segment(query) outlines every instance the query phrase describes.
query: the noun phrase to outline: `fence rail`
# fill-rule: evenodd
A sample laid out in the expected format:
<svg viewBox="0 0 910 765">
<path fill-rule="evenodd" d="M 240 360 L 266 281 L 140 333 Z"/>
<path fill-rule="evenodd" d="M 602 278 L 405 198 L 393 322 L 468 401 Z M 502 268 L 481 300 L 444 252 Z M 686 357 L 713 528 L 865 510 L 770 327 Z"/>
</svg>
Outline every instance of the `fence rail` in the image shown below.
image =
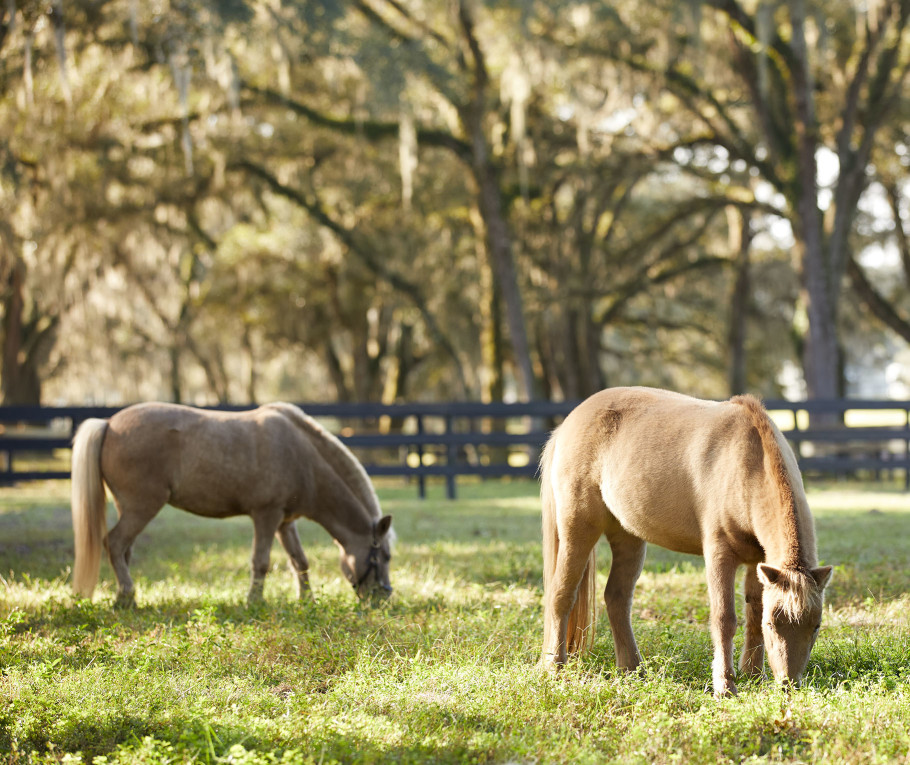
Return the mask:
<svg viewBox="0 0 910 765">
<path fill-rule="evenodd" d="M 303 410 L 323 421 L 357 454 L 371 475 L 404 477 L 416 481 L 420 497 L 426 496 L 426 478 L 439 477 L 445 480 L 447 497 L 455 498 L 457 476 L 534 476 L 538 454 L 551 430 L 578 402 L 537 401 L 515 404 L 463 402 L 380 405 L 371 403 L 302 404 Z M 794 448 L 803 472 L 845 474 L 867 469 L 875 474 L 896 469 L 903 471 L 906 488 L 910 489 L 910 401 L 846 400 L 770 401 L 765 402 Z M 69 471 L 59 464 L 79 424 L 90 417 L 111 417 L 120 407 L 62 407 L 0 406 L 0 486 L 33 480 L 69 478 Z M 865 413 L 864 417 L 880 415 L 884 409 L 894 413 L 899 423 L 846 425 L 845 413 Z M 242 411 L 253 407 L 236 405 L 213 407 L 221 410 Z"/>
</svg>

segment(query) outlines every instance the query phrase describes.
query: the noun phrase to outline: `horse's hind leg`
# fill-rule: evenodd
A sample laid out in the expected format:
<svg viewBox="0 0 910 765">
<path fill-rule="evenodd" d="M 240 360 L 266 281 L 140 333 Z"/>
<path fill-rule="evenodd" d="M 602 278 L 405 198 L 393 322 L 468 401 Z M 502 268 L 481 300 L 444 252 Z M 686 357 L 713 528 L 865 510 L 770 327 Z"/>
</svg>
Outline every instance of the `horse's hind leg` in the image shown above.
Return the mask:
<svg viewBox="0 0 910 765">
<path fill-rule="evenodd" d="M 547 594 L 545 606 L 547 612 L 544 617 L 557 627 L 551 634 L 552 645 L 544 646 L 544 653 L 552 663 L 559 665 L 564 664 L 568 657 L 567 633 L 570 612 L 575 604 L 580 583 L 596 540 L 577 545 L 560 544 L 551 592 Z"/>
<path fill-rule="evenodd" d="M 745 631 L 743 649 L 740 661 L 740 669 L 745 675 L 758 676 L 763 673 L 764 659 L 764 648 L 761 624 L 762 614 L 762 599 L 763 587 L 757 576 L 755 565 L 748 565 L 746 569 L 744 585 L 745 597 Z"/>
<path fill-rule="evenodd" d="M 264 580 L 269 568 L 271 549 L 275 535 L 284 517 L 283 511 L 279 509 L 270 509 L 251 513 L 254 529 L 253 549 L 251 563 L 251 582 L 248 597 L 248 603 L 260 602 L 263 598 Z"/>
<path fill-rule="evenodd" d="M 303 550 L 299 537 L 295 521 L 289 520 L 281 524 L 278 532 L 281 543 L 289 557 L 297 578 L 298 586 L 298 594 L 300 598 L 306 598 L 310 593 L 308 574 L 308 562 Z"/>
<path fill-rule="evenodd" d="M 635 670 L 641 662 L 631 623 L 631 611 L 634 588 L 643 568 L 646 549 L 646 542 L 630 534 L 617 525 L 616 529 L 608 530 L 607 536 L 612 552 L 612 560 L 604 597 L 614 641 L 617 668 L 625 670 Z"/>
<path fill-rule="evenodd" d="M 147 497 L 137 498 L 126 496 L 121 493 L 114 496 L 116 505 L 120 516 L 118 521 L 108 534 L 106 544 L 111 564 L 118 582 L 118 590 L 115 602 L 115 607 L 129 607 L 135 604 L 135 590 L 133 581 L 129 571 L 129 565 L 133 543 L 136 538 L 160 510 L 164 503 Z"/>
</svg>

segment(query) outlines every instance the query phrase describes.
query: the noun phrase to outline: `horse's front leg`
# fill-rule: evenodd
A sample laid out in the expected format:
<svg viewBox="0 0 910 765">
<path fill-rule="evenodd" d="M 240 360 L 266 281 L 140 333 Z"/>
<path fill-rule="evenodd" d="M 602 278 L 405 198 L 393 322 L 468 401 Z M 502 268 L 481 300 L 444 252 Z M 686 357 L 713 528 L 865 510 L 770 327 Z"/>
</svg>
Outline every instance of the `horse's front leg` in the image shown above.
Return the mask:
<svg viewBox="0 0 910 765">
<path fill-rule="evenodd" d="M 738 564 L 728 551 L 720 547 L 706 547 L 705 553 L 707 582 L 710 604 L 710 623 L 714 654 L 712 673 L 714 696 L 718 698 L 737 693 L 734 677 L 733 650 L 733 640 L 737 623 L 735 609 L 735 572 Z"/>
<path fill-rule="evenodd" d="M 761 623 L 762 615 L 762 599 L 763 587 L 757 576 L 755 565 L 749 565 L 746 570 L 744 586 L 745 596 L 745 631 L 743 649 L 740 661 L 740 671 L 749 676 L 759 676 L 763 673 L 764 661 L 764 649 Z"/>
<path fill-rule="evenodd" d="M 283 512 L 279 510 L 267 509 L 251 513 L 254 529 L 253 548 L 251 562 L 251 582 L 248 597 L 248 603 L 259 602 L 263 600 L 264 581 L 269 568 L 271 548 L 275 535 L 283 518 Z"/>
<path fill-rule="evenodd" d="M 279 528 L 279 538 L 285 550 L 288 555 L 297 578 L 299 598 L 303 599 L 311 596 L 308 574 L 308 562 L 301 544 L 295 522 L 291 519 L 281 524 Z"/>
</svg>

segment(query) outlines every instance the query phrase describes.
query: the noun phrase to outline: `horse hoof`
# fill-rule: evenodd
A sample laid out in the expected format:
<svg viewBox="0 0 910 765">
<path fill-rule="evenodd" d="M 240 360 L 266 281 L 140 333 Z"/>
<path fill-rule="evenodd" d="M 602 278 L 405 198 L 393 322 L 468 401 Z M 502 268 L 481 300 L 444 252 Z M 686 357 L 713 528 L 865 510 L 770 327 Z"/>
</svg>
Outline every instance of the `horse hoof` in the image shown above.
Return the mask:
<svg viewBox="0 0 910 765">
<path fill-rule="evenodd" d="M 548 672 L 555 673 L 561 670 L 565 664 L 565 660 L 561 660 L 554 654 L 544 654 L 538 662 L 538 667 L 542 670 Z"/>
<path fill-rule="evenodd" d="M 135 596 L 134 592 L 119 592 L 114 603 L 114 608 L 119 609 L 133 609 L 136 605 Z"/>
<path fill-rule="evenodd" d="M 720 700 L 724 698 L 729 698 L 736 697 L 738 693 L 735 683 L 729 682 L 730 683 L 725 683 L 719 687 L 715 687 L 714 692 L 714 696 L 715 700 Z"/>
</svg>

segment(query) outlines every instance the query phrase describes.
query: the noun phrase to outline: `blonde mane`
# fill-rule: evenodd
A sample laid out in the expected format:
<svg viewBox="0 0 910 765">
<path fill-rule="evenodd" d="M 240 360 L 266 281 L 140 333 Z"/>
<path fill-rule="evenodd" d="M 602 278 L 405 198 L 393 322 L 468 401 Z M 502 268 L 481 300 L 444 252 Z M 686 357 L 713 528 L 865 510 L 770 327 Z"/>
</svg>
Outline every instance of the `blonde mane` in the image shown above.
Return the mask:
<svg viewBox="0 0 910 765">
<path fill-rule="evenodd" d="M 800 622 L 803 615 L 811 610 L 820 608 L 822 604 L 823 591 L 809 572 L 802 568 L 797 569 L 785 569 L 780 572 L 780 577 L 774 584 L 774 590 L 778 597 L 778 601 L 775 606 L 775 611 L 784 616 L 791 622 Z"/>
<path fill-rule="evenodd" d="M 750 421 L 760 439 L 768 472 L 779 493 L 784 531 L 787 538 L 788 557 L 784 561 L 780 577 L 774 584 L 780 598 L 776 609 L 792 621 L 798 621 L 801 615 L 818 602 L 821 595 L 815 581 L 809 572 L 810 561 L 805 560 L 800 511 L 795 498 L 793 480 L 784 458 L 774 425 L 759 399 L 749 395 L 732 397 L 731 403 L 739 404 L 749 413 Z"/>
<path fill-rule="evenodd" d="M 738 404 L 745 408 L 750 417 L 751 423 L 759 436 L 765 458 L 768 464 L 770 476 L 778 488 L 782 508 L 788 517 L 792 519 L 792 534 L 793 548 L 798 540 L 797 515 L 791 478 L 774 431 L 774 427 L 760 400 L 750 395 L 741 395 L 730 399 L 731 403 Z"/>
<path fill-rule="evenodd" d="M 382 513 L 378 498 L 370 478 L 362 465 L 344 444 L 317 421 L 295 405 L 277 401 L 264 406 L 280 411 L 307 433 L 321 454 L 345 482 L 375 520 L 381 519 Z M 393 538 L 390 530 L 390 539 Z"/>
</svg>

